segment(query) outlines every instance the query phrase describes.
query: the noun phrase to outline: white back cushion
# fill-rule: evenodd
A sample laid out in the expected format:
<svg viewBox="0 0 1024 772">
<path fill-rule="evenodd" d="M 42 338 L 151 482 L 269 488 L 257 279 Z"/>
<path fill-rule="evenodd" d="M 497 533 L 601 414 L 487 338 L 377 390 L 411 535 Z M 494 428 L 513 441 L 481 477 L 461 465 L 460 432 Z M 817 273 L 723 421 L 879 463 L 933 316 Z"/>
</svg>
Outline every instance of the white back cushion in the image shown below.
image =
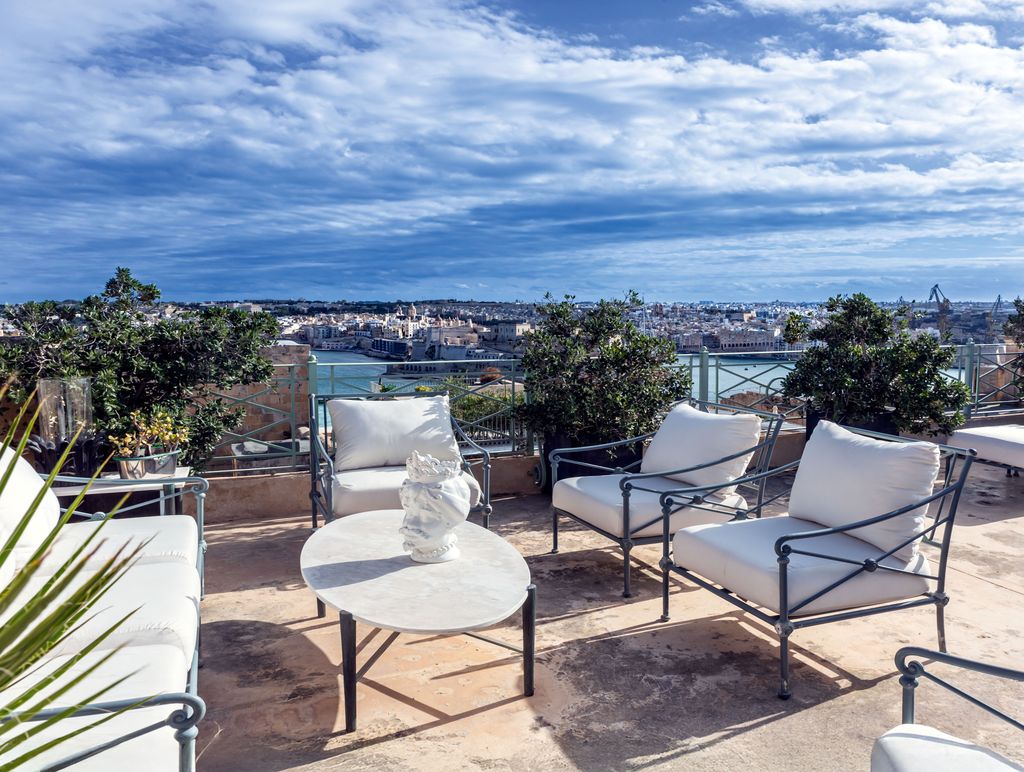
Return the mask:
<svg viewBox="0 0 1024 772">
<path fill-rule="evenodd" d="M 756 445 L 760 437 L 761 418 L 749 413 L 727 414 L 704 413 L 683 402 L 669 411 L 646 451 L 641 464 L 641 472 L 662 472 L 689 467 L 726 457 Z M 692 486 L 712 485 L 730 482 L 743 475 L 752 457 L 752 452 L 730 461 L 695 471 L 666 476 Z M 735 488 L 720 490 L 721 495 L 731 495 Z"/>
<path fill-rule="evenodd" d="M 447 395 L 390 400 L 359 401 L 355 400 L 331 400 L 327 404 L 332 423 L 336 446 L 335 471 L 363 468 L 404 465 L 413 450 L 429 454 L 439 459 L 460 460 L 461 456 L 451 424 L 449 400 Z"/>
<path fill-rule="evenodd" d="M 820 421 L 806 445 L 791 492 L 790 514 L 831 528 L 887 513 L 931 495 L 939 469 L 939 448 L 928 442 L 889 442 L 859 435 L 828 421 Z M 849 532 L 850 536 L 863 540 L 887 552 L 922 529 L 928 509 L 927 505 L 895 518 Z M 910 561 L 918 554 L 916 541 L 894 553 L 897 558 Z"/>
<path fill-rule="evenodd" d="M 19 457 L 6 486 L 0 493 L 0 529 L 5 541 L 24 516 L 34 498 L 43 487 L 44 481 L 25 459 Z M 60 512 L 58 500 L 52 491 L 48 490 L 19 541 L 12 556 L 17 565 L 21 566 L 58 523 Z M 16 454 L 13 448 L 7 448 L 0 457 L 0 478 Z"/>
</svg>

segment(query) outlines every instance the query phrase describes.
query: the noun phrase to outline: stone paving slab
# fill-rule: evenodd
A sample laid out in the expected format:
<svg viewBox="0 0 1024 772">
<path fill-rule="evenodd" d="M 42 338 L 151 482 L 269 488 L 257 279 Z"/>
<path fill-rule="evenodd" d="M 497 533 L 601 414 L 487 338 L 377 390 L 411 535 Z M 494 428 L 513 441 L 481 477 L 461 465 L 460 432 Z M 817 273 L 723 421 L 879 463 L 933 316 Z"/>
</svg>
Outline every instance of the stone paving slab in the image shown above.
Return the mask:
<svg viewBox="0 0 1024 772">
<path fill-rule="evenodd" d="M 532 770 L 678 769 L 697 770 L 865 770 L 874 738 L 899 722 L 899 689 L 891 657 L 903 645 L 935 646 L 934 611 L 924 608 L 802 630 L 794 635 L 793 699 L 785 703 L 776 698 L 777 647 L 768 628 L 706 592 L 680 581 L 673 584 L 672 621 L 659 623 L 658 547 L 637 548 L 633 599 L 621 599 L 621 559 L 616 547 L 589 531 L 563 526 L 559 555 L 551 555 L 549 502 L 540 496 L 497 501 L 491 524 L 525 556 L 538 586 L 537 694 L 522 698 L 520 659 L 510 652 L 465 637 L 401 636 L 359 686 L 359 732 L 345 736 L 340 691 L 340 644 L 336 620 L 315 618 L 315 601 L 299 575 L 298 555 L 309 532 L 307 514 L 210 527 L 200 692 L 210 707 L 199 738 L 200 770 Z M 950 652 L 1024 667 L 1024 478 L 1005 478 L 1000 470 L 978 466 L 962 502 L 948 584 L 947 624 Z M 1024 736 L 932 686 L 919 689 L 919 719 L 1024 761 Z M 968 673 L 956 681 L 993 699 L 1012 715 L 1024 716 L 1024 688 Z M 513 644 L 519 641 L 515 616 L 491 633 Z"/>
</svg>

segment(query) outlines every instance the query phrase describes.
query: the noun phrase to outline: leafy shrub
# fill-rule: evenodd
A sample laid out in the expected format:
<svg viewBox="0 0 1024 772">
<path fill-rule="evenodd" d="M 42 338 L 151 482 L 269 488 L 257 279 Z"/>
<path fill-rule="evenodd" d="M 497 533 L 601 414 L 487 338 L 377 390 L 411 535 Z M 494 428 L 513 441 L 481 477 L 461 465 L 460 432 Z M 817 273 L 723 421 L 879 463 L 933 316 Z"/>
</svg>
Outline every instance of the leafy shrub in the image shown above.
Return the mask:
<svg viewBox="0 0 1024 772">
<path fill-rule="evenodd" d="M 22 331 L 22 338 L 0 349 L 0 376 L 13 376 L 16 383 L 15 399 L 24 399 L 39 378 L 91 377 L 96 429 L 108 435 L 123 435 L 131 430 L 133 411 L 148 415 L 160 407 L 188 434 L 183 446 L 183 462 L 200 468 L 210 457 L 225 431 L 238 427 L 243 413 L 215 395 L 215 391 L 268 380 L 273 373 L 272 363 L 259 351 L 277 336 L 277 321 L 269 314 L 215 307 L 187 310 L 169 319 L 155 319 L 151 313 L 161 294 L 155 285 L 138 282 L 126 268 L 119 268 L 100 295 L 89 296 L 79 304 L 32 302 L 4 309 L 4 315 Z"/>
<path fill-rule="evenodd" d="M 784 381 L 782 391 L 786 396 L 807 398 L 809 407 L 828 420 L 849 424 L 862 424 L 888 414 L 898 430 L 911 433 L 948 433 L 965 422 L 961 410 L 969 403 L 970 393 L 966 385 L 947 377 L 943 371 L 953 366 L 955 350 L 941 347 L 940 341 L 931 335 L 911 335 L 902 316 L 880 307 L 861 292 L 848 297 L 838 295 L 828 300 L 824 309 L 830 314 L 823 326 L 810 332 L 807 339 L 816 344 L 807 348 Z"/>
</svg>

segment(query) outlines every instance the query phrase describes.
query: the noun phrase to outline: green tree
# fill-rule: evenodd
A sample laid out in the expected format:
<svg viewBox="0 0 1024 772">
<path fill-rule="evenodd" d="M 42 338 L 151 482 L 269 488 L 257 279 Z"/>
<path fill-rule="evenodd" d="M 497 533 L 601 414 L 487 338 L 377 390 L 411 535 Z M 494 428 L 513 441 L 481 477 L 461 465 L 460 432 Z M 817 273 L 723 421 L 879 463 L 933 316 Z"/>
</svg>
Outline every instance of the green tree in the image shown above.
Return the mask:
<svg viewBox="0 0 1024 772">
<path fill-rule="evenodd" d="M 538 434 L 563 435 L 579 444 L 611 441 L 647 433 L 655 428 L 660 414 L 673 402 L 689 395 L 692 384 L 689 372 L 675 367 L 676 351 L 671 341 L 642 333 L 629 316 L 641 301 L 634 291 L 623 300 L 602 300 L 594 306 L 580 311 L 570 294 L 556 303 L 549 294 L 538 309 L 541 319 L 539 327 L 526 335 L 527 345 L 522 362 L 526 373 L 525 384 L 531 399 L 518 410 L 524 422 Z"/>
<path fill-rule="evenodd" d="M 43 301 L 5 308 L 3 315 L 22 331 L 22 338 L 0 349 L 0 375 L 13 376 L 18 387 L 15 398 L 23 398 L 40 378 L 91 377 L 96 428 L 111 435 L 129 430 L 132 410 L 147 414 L 159 407 L 165 410 L 190 433 L 183 454 L 183 461 L 199 468 L 208 460 L 224 432 L 237 427 L 243 414 L 214 393 L 238 385 L 267 381 L 273 373 L 272 365 L 260 350 L 277 335 L 277 323 L 271 315 L 217 307 L 190 308 L 171 318 L 156 318 L 153 312 L 161 293 L 155 285 L 141 283 L 125 268 L 118 269 L 101 294 L 90 296 L 77 305 Z"/>
<path fill-rule="evenodd" d="M 911 335 L 906 319 L 880 307 L 861 292 L 848 297 L 836 296 L 826 301 L 827 322 L 807 336 L 814 345 L 807 348 L 783 383 L 783 394 L 807 399 L 810 408 L 825 418 L 840 423 L 861 424 L 888 414 L 901 432 L 950 432 L 965 421 L 962 410 L 969 403 L 970 391 L 964 383 L 948 378 L 943 371 L 953 366 L 955 350 L 945 347 L 932 335 Z"/>
<path fill-rule="evenodd" d="M 1018 297 L 1013 300 L 1015 312 L 1009 316 L 1004 326 L 1004 334 L 1011 339 L 1023 352 L 1018 354 L 1009 366 L 1012 370 L 1014 377 L 1014 384 L 1020 389 L 1024 389 L 1024 299 Z"/>
</svg>

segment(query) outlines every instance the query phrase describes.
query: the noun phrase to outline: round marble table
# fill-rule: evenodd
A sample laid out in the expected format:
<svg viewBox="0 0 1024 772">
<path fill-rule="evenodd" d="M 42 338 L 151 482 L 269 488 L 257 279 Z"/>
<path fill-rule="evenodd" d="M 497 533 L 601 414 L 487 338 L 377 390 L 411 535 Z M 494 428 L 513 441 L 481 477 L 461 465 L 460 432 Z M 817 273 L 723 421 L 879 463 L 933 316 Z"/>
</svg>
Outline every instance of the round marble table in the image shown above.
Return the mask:
<svg viewBox="0 0 1024 772">
<path fill-rule="evenodd" d="M 327 605 L 338 611 L 341 625 L 343 683 L 347 732 L 355 729 L 355 688 L 358 681 L 400 633 L 429 634 L 466 634 L 522 653 L 524 658 L 524 693 L 533 695 L 535 595 L 528 566 L 515 548 L 492 532 L 467 521 L 455 529 L 461 557 L 448 563 L 418 564 L 403 550 L 399 530 L 405 513 L 401 510 L 379 510 L 350 515 L 333 521 L 313 533 L 304 546 L 299 560 L 303 578 L 318 599 L 318 615 L 325 616 Z M 523 648 L 514 647 L 474 632 L 505 620 L 522 607 L 523 613 Z M 357 673 L 355 622 L 393 632 Z"/>
</svg>

